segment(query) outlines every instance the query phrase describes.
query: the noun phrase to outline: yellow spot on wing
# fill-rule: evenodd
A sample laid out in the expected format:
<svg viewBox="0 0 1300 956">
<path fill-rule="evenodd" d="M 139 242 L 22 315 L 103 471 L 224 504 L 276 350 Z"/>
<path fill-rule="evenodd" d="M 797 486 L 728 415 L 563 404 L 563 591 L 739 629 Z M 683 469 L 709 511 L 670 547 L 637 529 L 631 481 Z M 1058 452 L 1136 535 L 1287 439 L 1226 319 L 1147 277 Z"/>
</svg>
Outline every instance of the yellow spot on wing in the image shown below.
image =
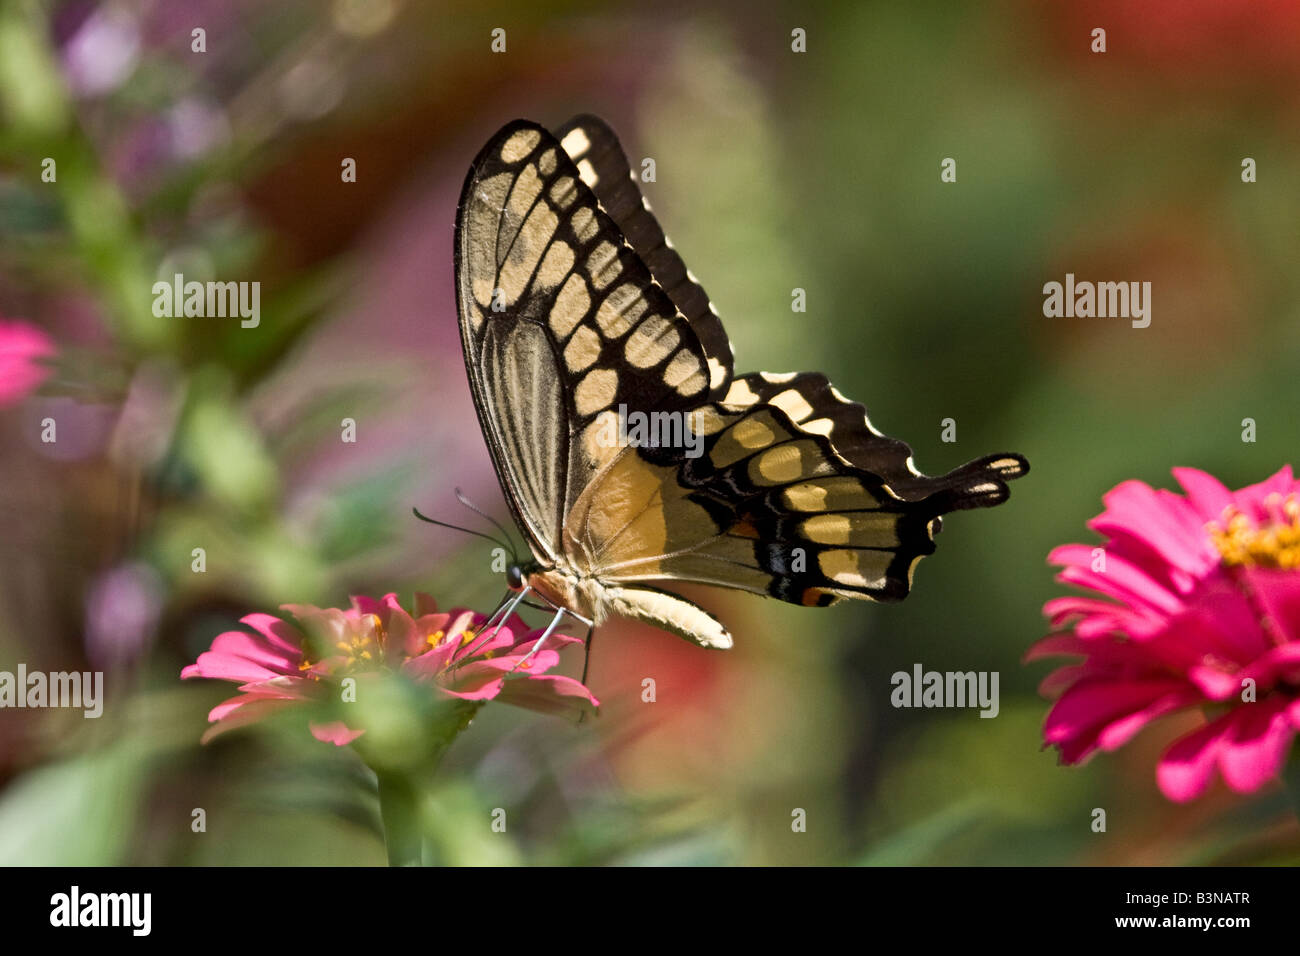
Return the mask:
<svg viewBox="0 0 1300 956">
<path fill-rule="evenodd" d="M 724 468 L 786 437 L 784 433 L 776 430 L 774 421 L 768 413 L 761 411 L 738 422 L 722 434 L 710 453 L 710 459 L 715 468 Z"/>
<path fill-rule="evenodd" d="M 551 188 L 550 195 L 553 202 L 561 209 L 567 209 L 572 203 L 576 195 L 576 187 L 573 178 L 568 176 L 559 178 Z"/>
<path fill-rule="evenodd" d="M 622 337 L 648 308 L 635 284 L 625 283 L 612 290 L 602 302 L 597 312 L 596 321 L 605 337 L 612 340 Z"/>
<path fill-rule="evenodd" d="M 834 428 L 834 423 L 832 419 L 828 418 L 821 418 L 810 421 L 800 423 L 799 428 L 804 432 L 826 436 L 830 435 Z"/>
<path fill-rule="evenodd" d="M 742 406 L 753 405 L 759 401 L 759 396 L 750 389 L 749 384 L 741 380 L 734 380 L 723 400 L 723 404 Z"/>
<path fill-rule="evenodd" d="M 648 368 L 657 364 L 665 359 L 679 343 L 679 336 L 671 320 L 661 315 L 650 315 L 638 324 L 626 341 L 624 350 L 627 361 L 636 368 Z"/>
<path fill-rule="evenodd" d="M 803 450 L 798 443 L 788 443 L 770 449 L 759 456 L 751 463 L 749 471 L 751 479 L 758 483 L 778 484 L 795 480 L 804 473 L 804 457 Z"/>
<path fill-rule="evenodd" d="M 528 281 L 532 276 L 555 231 L 557 220 L 555 213 L 546 205 L 542 204 L 535 207 L 522 227 L 510 253 L 500 272 L 500 285 L 509 304 L 517 301 Z"/>
<path fill-rule="evenodd" d="M 891 556 L 891 552 L 866 552 L 836 549 L 821 552 L 818 556 L 818 565 L 823 574 L 837 583 L 849 587 L 882 589 L 884 585 L 884 572 Z"/>
<path fill-rule="evenodd" d="M 592 284 L 598 289 L 603 289 L 611 283 L 622 271 L 615 246 L 607 240 L 601 242 L 593 252 L 590 257 L 588 265 Z"/>
<path fill-rule="evenodd" d="M 696 356 L 683 348 L 676 353 L 663 372 L 663 379 L 669 385 L 676 388 L 683 384 L 693 375 L 700 372 L 700 363 Z"/>
<path fill-rule="evenodd" d="M 534 279 L 535 286 L 544 291 L 548 291 L 559 285 L 569 273 L 574 264 L 574 253 L 567 243 L 561 242 L 555 242 L 548 250 L 540 266 Z"/>
<path fill-rule="evenodd" d="M 710 356 L 708 360 L 710 379 L 710 387 L 715 388 L 719 386 L 725 378 L 727 373 L 726 367 L 716 357 Z"/>
<path fill-rule="evenodd" d="M 786 506 L 795 511 L 808 512 L 817 512 L 826 510 L 827 490 L 823 485 L 810 482 L 806 482 L 784 489 L 783 496 Z"/>
<path fill-rule="evenodd" d="M 738 423 L 728 435 L 746 449 L 753 450 L 764 448 L 773 443 L 776 436 L 774 431 L 767 423 L 766 416 L 753 416 Z"/>
<path fill-rule="evenodd" d="M 503 145 L 501 149 L 501 156 L 504 161 L 511 163 L 517 162 L 525 158 L 537 145 L 540 141 L 540 133 L 536 130 L 519 130 L 512 135 Z"/>
<path fill-rule="evenodd" d="M 590 149 L 591 143 L 585 131 L 580 128 L 575 128 L 565 135 L 560 145 L 571 158 L 581 155 Z"/>
<path fill-rule="evenodd" d="M 519 221 L 527 216 L 532 208 L 543 187 L 543 183 L 534 167 L 528 165 L 519 175 L 516 179 L 510 193 L 506 207 Z"/>
<path fill-rule="evenodd" d="M 578 328 L 564 350 L 564 359 L 571 372 L 579 372 L 585 370 L 596 362 L 600 355 L 601 343 L 599 336 L 591 327 L 585 325 Z"/>
<path fill-rule="evenodd" d="M 618 380 L 617 372 L 612 369 L 603 368 L 590 371 L 577 386 L 574 393 L 575 406 L 579 415 L 585 416 L 593 414 L 611 404 L 617 392 Z"/>
<path fill-rule="evenodd" d="M 582 242 L 590 241 L 596 234 L 599 228 L 598 222 L 590 209 L 584 206 L 579 208 L 572 216 L 571 223 L 575 233 Z"/>
<path fill-rule="evenodd" d="M 556 338 L 563 340 L 582 321 L 590 306 L 590 297 L 583 277 L 575 273 L 569 276 L 558 296 L 549 317 L 549 325 Z"/>
<path fill-rule="evenodd" d="M 841 511 L 875 509 L 879 503 L 875 497 L 869 494 L 858 479 L 848 476 L 833 476 L 800 483 L 784 490 L 783 496 L 787 505 L 796 511 Z"/>
<path fill-rule="evenodd" d="M 830 545 L 850 545 L 869 548 L 894 548 L 901 544 L 897 534 L 898 520 L 896 515 L 884 512 L 857 512 L 845 514 L 820 514 L 805 520 L 801 526 L 803 533 L 811 540 L 819 544 Z"/>
<path fill-rule="evenodd" d="M 684 397 L 689 397 L 705 389 L 707 382 L 703 370 L 699 368 L 697 362 L 697 369 L 688 377 L 680 383 L 676 385 L 677 392 Z"/>
<path fill-rule="evenodd" d="M 811 414 L 813 409 L 811 405 L 797 389 L 788 389 L 771 398 L 770 403 L 780 408 L 795 422 L 801 422 Z"/>
<path fill-rule="evenodd" d="M 689 421 L 691 429 L 694 434 L 706 436 L 712 435 L 720 431 L 727 426 L 728 420 L 718 413 L 716 409 L 711 406 L 707 406 L 690 412 Z"/>
<path fill-rule="evenodd" d="M 841 514 L 821 514 L 805 520 L 802 524 L 802 531 L 813 542 L 826 545 L 844 545 L 850 543 L 851 526 L 848 516 Z"/>
</svg>

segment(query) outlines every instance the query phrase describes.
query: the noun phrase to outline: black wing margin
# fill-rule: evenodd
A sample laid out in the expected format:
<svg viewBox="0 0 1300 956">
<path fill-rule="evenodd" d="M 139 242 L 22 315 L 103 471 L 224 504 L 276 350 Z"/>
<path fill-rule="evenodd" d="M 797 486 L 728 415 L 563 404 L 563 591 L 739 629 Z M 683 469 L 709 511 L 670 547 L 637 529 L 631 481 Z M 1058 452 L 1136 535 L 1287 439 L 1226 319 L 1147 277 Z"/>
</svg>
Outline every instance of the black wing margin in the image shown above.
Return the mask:
<svg viewBox="0 0 1300 956">
<path fill-rule="evenodd" d="M 704 348 L 710 371 L 710 397 L 716 399 L 724 395 L 732 380 L 734 360 L 732 345 L 709 296 L 691 273 L 665 234 L 641 191 L 625 152 L 613 131 L 598 117 L 586 114 L 572 119 L 557 130 L 556 135 L 578 168 L 583 180 L 595 193 L 601 205 L 618 226 L 657 282 L 690 324 Z"/>
</svg>

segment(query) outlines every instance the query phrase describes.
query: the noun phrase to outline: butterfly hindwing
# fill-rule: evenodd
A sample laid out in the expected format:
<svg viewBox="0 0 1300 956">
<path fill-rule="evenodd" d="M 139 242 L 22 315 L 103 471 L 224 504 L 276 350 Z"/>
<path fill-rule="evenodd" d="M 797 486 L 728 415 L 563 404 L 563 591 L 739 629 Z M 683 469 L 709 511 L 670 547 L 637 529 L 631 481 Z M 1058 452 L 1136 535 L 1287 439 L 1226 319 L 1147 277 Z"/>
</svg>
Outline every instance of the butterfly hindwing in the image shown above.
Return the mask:
<svg viewBox="0 0 1300 956">
<path fill-rule="evenodd" d="M 859 469 L 880 477 L 894 496 L 910 501 L 928 498 L 943 512 L 996 505 L 1006 500 L 1009 492 L 1006 482 L 1026 474 L 1029 465 L 1023 456 L 1012 454 L 985 456 L 944 475 L 926 476 L 917 471 L 912 461 L 912 449 L 903 441 L 881 434 L 870 422 L 865 407 L 844 397 L 821 373 L 776 373 L 758 372 L 736 378 L 723 401 L 738 405 L 774 404 L 783 409 L 801 432 L 825 436 L 838 457 Z"/>
<path fill-rule="evenodd" d="M 818 375 L 782 376 L 750 382 L 737 378 L 725 402 L 706 405 L 692 413 L 692 426 L 703 440 L 695 450 L 674 446 L 628 449 L 596 479 L 568 520 L 581 563 L 610 581 L 681 580 L 737 588 L 804 605 L 822 605 L 842 596 L 896 601 L 907 594 L 916 560 L 932 552 L 942 513 L 959 508 L 992 504 L 1005 495 L 1005 478 L 1024 461 L 1016 456 L 995 456 L 938 477 L 919 476 L 906 467 L 911 452 L 904 443 L 876 435 L 899 465 L 889 469 L 898 486 L 844 458 L 837 447 L 834 420 L 846 406 L 864 421 L 861 407 L 847 403 Z"/>
</svg>

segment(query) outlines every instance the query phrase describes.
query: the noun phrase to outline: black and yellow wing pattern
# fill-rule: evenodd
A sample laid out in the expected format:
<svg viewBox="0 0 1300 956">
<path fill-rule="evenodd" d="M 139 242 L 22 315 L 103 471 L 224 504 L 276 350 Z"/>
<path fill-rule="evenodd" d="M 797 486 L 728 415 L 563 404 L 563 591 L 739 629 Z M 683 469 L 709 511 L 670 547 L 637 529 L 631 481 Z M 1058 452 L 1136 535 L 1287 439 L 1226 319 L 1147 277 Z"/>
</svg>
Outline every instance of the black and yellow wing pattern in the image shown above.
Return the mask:
<svg viewBox="0 0 1300 956">
<path fill-rule="evenodd" d="M 456 279 L 462 341 L 475 406 L 506 497 L 536 559 L 532 583 L 551 600 L 599 620 L 612 613 L 643 619 L 705 645 L 728 646 L 732 638 L 712 616 L 655 586 L 656 582 L 691 581 L 748 591 L 803 605 L 825 605 L 843 597 L 897 600 L 907 595 L 916 561 L 932 551 L 943 513 L 998 504 L 1008 497 L 1007 483 L 1029 469 L 1019 454 L 992 455 L 935 478 L 916 472 L 908 446 L 873 429 L 862 406 L 847 400 L 818 373 L 734 375 L 732 346 L 709 299 L 671 245 L 645 202 L 614 134 L 597 118 L 584 115 L 552 134 L 537 124 L 517 120 L 496 133 L 472 165 L 460 202 L 456 241 Z M 616 440 L 634 418 L 678 425 L 677 441 L 638 443 Z"/>
</svg>

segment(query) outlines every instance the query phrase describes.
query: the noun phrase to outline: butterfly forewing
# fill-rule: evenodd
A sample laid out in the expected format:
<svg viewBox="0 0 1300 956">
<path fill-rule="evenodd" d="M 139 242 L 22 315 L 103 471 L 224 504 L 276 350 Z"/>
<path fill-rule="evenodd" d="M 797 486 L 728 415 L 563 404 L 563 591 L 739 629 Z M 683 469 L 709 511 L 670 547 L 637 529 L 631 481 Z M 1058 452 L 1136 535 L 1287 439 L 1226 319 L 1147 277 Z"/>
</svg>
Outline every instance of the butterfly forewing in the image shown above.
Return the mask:
<svg viewBox="0 0 1300 956">
<path fill-rule="evenodd" d="M 704 349 L 710 371 L 710 392 L 712 397 L 721 397 L 729 386 L 733 373 L 733 349 L 724 328 L 708 296 L 669 241 L 641 192 L 627 158 L 616 136 L 602 120 L 589 114 L 573 118 L 557 131 L 557 137 L 577 167 L 584 182 L 592 189 L 603 208 L 618 226 L 637 255 L 646 265 L 655 282 L 662 287 L 677 309 L 691 325 Z"/>
<path fill-rule="evenodd" d="M 506 495 L 537 556 L 552 561 L 558 554 L 564 516 L 611 450 L 597 439 L 597 432 L 615 411 L 688 411 L 708 393 L 709 373 L 704 351 L 691 326 L 628 243 L 556 139 L 539 125 L 518 121 L 500 131 L 474 161 L 463 192 L 457 222 L 457 286 L 461 333 L 475 404 Z"/>
</svg>

